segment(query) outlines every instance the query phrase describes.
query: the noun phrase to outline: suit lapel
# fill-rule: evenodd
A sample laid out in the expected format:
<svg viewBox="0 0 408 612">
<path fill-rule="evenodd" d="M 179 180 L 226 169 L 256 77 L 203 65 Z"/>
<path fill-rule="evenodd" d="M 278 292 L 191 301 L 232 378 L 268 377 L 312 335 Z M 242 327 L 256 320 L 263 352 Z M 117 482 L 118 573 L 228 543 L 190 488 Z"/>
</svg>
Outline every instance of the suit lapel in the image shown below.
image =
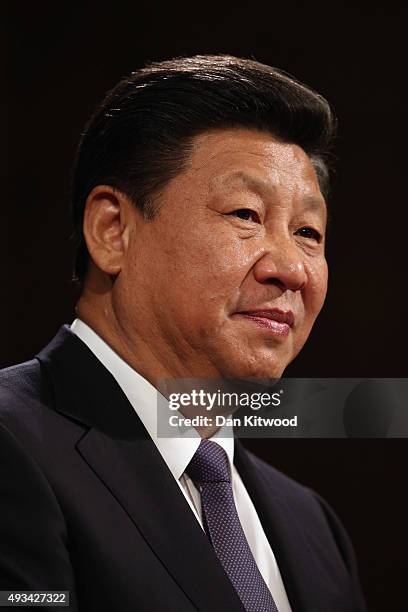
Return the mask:
<svg viewBox="0 0 408 612">
<path fill-rule="evenodd" d="M 234 589 L 225 574 L 208 540 L 189 507 L 182 492 L 130 403 L 112 376 L 82 342 L 65 325 L 53 341 L 37 356 L 52 380 L 56 410 L 90 428 L 79 440 L 76 446 L 77 450 L 124 509 L 159 560 L 198 610 L 224 609 L 233 612 L 242 612 L 242 605 Z"/>
<path fill-rule="evenodd" d="M 254 504 L 268 540 L 277 560 L 278 564 L 292 610 L 298 612 L 325 612 L 332 609 L 329 602 L 324 603 L 324 594 L 330 586 L 326 584 L 322 589 L 325 578 L 324 569 L 317 561 L 314 553 L 302 527 L 289 504 L 285 502 L 279 490 L 274 490 L 264 478 L 258 467 L 254 465 L 250 456 L 240 442 L 236 439 L 234 457 L 234 461 L 247 490 Z"/>
</svg>

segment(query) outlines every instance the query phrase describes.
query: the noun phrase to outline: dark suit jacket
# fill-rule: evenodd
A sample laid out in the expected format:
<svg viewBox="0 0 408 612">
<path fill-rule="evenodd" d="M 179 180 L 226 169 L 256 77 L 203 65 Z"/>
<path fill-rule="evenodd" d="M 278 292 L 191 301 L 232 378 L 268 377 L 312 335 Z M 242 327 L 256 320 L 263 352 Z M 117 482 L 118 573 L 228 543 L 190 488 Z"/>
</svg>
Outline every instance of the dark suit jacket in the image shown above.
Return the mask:
<svg viewBox="0 0 408 612">
<path fill-rule="evenodd" d="M 33 360 L 1 371 L 0 380 L 0 590 L 70 590 L 71 610 L 89 612 L 137 612 L 142 611 L 173 612 L 243 612 L 240 601 L 174 479 L 129 402 L 112 376 L 82 342 L 65 325 L 50 344 Z M 365 609 L 358 582 L 354 557 L 348 538 L 332 510 L 313 492 L 291 480 L 245 450 L 241 443 L 236 442 L 235 458 L 236 466 L 251 497 L 278 562 L 293 612 L 359 612 Z"/>
</svg>

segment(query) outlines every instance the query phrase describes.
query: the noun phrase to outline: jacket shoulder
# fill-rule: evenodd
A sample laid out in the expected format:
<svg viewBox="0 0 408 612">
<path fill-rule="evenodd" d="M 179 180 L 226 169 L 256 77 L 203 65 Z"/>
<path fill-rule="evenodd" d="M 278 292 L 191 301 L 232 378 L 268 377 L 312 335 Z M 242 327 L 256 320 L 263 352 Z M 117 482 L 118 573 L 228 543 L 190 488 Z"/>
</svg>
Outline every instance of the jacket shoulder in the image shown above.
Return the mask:
<svg viewBox="0 0 408 612">
<path fill-rule="evenodd" d="M 27 400 L 40 398 L 42 393 L 42 375 L 40 363 L 36 358 L 32 360 L 22 363 L 0 370 L 0 413 L 3 413 L 10 409 L 10 400 L 19 398 Z"/>
<path fill-rule="evenodd" d="M 16 436 L 28 448 L 41 448 L 44 435 L 49 408 L 53 405 L 53 392 L 48 380 L 37 358 L 26 362 L 0 370 L 0 423 Z"/>
</svg>

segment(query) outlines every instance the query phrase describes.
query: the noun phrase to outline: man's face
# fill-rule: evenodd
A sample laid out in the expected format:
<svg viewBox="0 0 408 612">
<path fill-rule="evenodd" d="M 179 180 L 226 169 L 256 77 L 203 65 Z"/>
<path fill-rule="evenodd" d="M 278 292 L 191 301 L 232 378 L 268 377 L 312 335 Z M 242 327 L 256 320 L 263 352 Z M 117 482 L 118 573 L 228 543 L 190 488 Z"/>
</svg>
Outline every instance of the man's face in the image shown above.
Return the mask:
<svg viewBox="0 0 408 612">
<path fill-rule="evenodd" d="M 137 348 L 139 341 L 148 344 L 158 360 L 176 377 L 211 378 L 279 377 L 304 344 L 324 301 L 327 288 L 327 266 L 324 253 L 326 208 L 311 161 L 299 146 L 277 142 L 271 135 L 245 129 L 208 132 L 197 137 L 188 167 L 164 188 L 160 197 L 160 212 L 153 221 L 144 221 L 136 208 L 125 261 L 115 284 L 114 305 L 129 338 Z"/>
</svg>

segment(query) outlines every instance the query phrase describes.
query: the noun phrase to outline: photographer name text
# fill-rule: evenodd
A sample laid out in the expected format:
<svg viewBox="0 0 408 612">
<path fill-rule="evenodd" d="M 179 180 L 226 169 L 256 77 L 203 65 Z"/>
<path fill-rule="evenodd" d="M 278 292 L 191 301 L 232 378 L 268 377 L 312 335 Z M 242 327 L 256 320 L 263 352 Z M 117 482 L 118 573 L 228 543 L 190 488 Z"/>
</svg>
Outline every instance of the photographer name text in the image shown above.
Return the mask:
<svg viewBox="0 0 408 612">
<path fill-rule="evenodd" d="M 212 416 L 202 415 L 198 415 L 191 418 L 184 417 L 177 415 L 171 415 L 169 418 L 169 424 L 173 427 L 208 427 L 215 426 L 220 427 L 224 426 L 239 427 L 297 427 L 298 423 L 297 415 L 290 418 L 277 418 L 263 417 L 255 415 L 246 415 L 243 417 L 235 417 L 219 415 Z"/>
</svg>

